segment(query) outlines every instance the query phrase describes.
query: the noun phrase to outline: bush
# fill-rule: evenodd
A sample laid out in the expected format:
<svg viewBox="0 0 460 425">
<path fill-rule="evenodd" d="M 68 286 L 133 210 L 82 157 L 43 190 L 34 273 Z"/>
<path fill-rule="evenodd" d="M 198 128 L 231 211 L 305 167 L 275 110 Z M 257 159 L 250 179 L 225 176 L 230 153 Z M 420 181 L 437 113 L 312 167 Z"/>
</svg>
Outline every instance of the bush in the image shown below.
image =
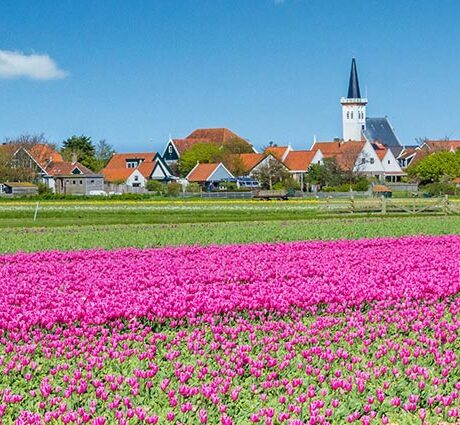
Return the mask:
<svg viewBox="0 0 460 425">
<path fill-rule="evenodd" d="M 154 192 L 159 195 L 160 193 L 161 195 L 164 191 L 164 184 L 156 180 L 148 180 L 145 187 L 149 192 Z"/>
<path fill-rule="evenodd" d="M 199 184 L 194 182 L 190 183 L 189 183 L 187 187 L 187 191 L 191 193 L 199 193 L 201 190 L 201 188 Z"/>
<path fill-rule="evenodd" d="M 41 195 L 48 195 L 53 193 L 52 189 L 48 187 L 45 183 L 40 182 L 40 183 L 37 184 L 38 190 L 38 194 Z"/>
<path fill-rule="evenodd" d="M 170 182 L 166 187 L 167 194 L 168 196 L 177 197 L 180 193 L 182 189 L 182 185 L 179 183 L 174 182 Z"/>
<path fill-rule="evenodd" d="M 431 183 L 426 185 L 421 188 L 424 192 L 428 193 L 433 196 L 444 195 L 455 195 L 456 193 L 456 189 L 455 185 L 446 183 L 436 182 L 435 183 Z"/>
<path fill-rule="evenodd" d="M 369 188 L 370 183 L 369 182 L 367 178 L 360 178 L 356 183 L 352 184 L 352 189 L 355 191 L 367 191 Z"/>
</svg>

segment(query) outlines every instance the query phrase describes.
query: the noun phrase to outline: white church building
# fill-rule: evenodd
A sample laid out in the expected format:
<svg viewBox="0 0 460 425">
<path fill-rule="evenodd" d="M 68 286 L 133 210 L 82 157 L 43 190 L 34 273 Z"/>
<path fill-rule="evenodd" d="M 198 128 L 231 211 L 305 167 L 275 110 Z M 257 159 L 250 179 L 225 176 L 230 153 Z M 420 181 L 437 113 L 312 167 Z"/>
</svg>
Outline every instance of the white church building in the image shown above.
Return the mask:
<svg viewBox="0 0 460 425">
<path fill-rule="evenodd" d="M 355 171 L 383 181 L 399 181 L 405 174 L 399 164 L 397 158 L 403 148 L 396 134 L 387 117 L 373 118 L 367 117 L 366 108 L 369 100 L 361 95 L 355 58 L 353 57 L 351 67 L 347 96 L 340 99 L 342 107 L 342 139 L 331 142 L 314 143 L 311 150 L 320 149 L 324 155 L 334 157 L 344 165 L 351 160 L 353 164 L 348 164 Z"/>
</svg>

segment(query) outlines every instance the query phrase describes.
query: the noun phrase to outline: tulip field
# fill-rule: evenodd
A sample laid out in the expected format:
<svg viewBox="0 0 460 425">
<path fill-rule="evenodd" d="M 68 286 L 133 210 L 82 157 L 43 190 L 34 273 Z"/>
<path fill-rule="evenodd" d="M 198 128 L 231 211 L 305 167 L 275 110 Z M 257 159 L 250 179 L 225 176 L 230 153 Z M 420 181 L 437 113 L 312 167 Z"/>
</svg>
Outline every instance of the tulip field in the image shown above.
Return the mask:
<svg viewBox="0 0 460 425">
<path fill-rule="evenodd" d="M 432 236 L 412 236 L 351 240 L 262 243 L 226 245 L 48 251 L 30 253 L 20 252 L 0 255 L 0 425 L 9 424 L 249 424 L 440 424 L 460 422 L 460 234 Z"/>
</svg>

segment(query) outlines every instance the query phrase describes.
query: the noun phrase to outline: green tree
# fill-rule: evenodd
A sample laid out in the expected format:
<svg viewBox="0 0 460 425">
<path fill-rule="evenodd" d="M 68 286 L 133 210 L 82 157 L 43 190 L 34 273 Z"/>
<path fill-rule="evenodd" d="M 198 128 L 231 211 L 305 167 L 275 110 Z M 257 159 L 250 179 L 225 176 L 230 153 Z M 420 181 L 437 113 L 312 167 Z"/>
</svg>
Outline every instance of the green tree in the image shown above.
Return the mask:
<svg viewBox="0 0 460 425">
<path fill-rule="evenodd" d="M 422 184 L 441 181 L 444 177 L 448 179 L 453 179 L 460 176 L 460 150 L 457 150 L 455 153 L 447 151 L 438 152 L 425 157 L 413 165 L 410 166 L 407 171 L 410 176 L 419 180 Z"/>
<path fill-rule="evenodd" d="M 311 184 L 318 184 L 322 186 L 336 186 L 341 184 L 345 181 L 343 174 L 344 173 L 337 163 L 337 161 L 333 158 L 325 158 L 322 164 L 312 164 L 309 168 L 306 174 L 306 181 Z"/>
<path fill-rule="evenodd" d="M 92 169 L 95 165 L 96 157 L 96 148 L 93 143 L 90 137 L 82 135 L 78 136 L 74 135 L 64 141 L 62 146 L 61 153 L 64 159 L 68 161 L 72 161 L 76 160 L 85 166 Z"/>
<path fill-rule="evenodd" d="M 104 138 L 96 144 L 95 149 L 95 156 L 92 164 L 92 168 L 90 167 L 94 171 L 98 172 L 104 168 L 107 164 L 115 152 L 115 150 L 112 145 L 108 143 Z"/>
<path fill-rule="evenodd" d="M 197 143 L 189 149 L 182 154 L 179 163 L 180 176 L 184 177 L 194 168 L 197 163 L 207 163 L 222 162 L 227 154 L 224 149 L 215 144 L 207 143 Z"/>
<path fill-rule="evenodd" d="M 161 194 L 163 193 L 165 189 L 164 184 L 156 180 L 148 180 L 145 187 L 149 192 L 154 192 L 157 194 Z"/>
<path fill-rule="evenodd" d="M 276 159 L 270 158 L 266 163 L 262 165 L 253 173 L 253 177 L 261 184 L 262 188 L 267 188 L 271 190 L 275 184 L 284 180 L 288 180 L 290 177 L 289 173 L 282 163 Z"/>
</svg>

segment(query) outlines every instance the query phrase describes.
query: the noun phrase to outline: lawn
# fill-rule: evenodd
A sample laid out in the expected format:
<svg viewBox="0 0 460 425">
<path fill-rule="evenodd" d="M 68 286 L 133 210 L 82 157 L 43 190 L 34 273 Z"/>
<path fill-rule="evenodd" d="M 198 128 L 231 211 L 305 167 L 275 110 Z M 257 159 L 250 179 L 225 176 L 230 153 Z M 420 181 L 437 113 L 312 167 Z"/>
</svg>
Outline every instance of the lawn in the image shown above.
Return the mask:
<svg viewBox="0 0 460 425">
<path fill-rule="evenodd" d="M 425 234 L 429 235 L 460 234 L 460 216 L 441 217 L 437 216 L 426 216 L 420 217 L 403 216 L 399 217 L 373 218 L 334 218 L 291 221 L 285 220 L 245 222 L 223 222 L 209 223 L 102 225 L 35 228 L 0 228 L 0 252 L 35 251 L 56 249 L 67 250 L 88 248 L 153 247 L 196 244 L 200 245 L 304 240 L 315 239 L 323 240 L 338 239 L 350 239 Z"/>
</svg>

